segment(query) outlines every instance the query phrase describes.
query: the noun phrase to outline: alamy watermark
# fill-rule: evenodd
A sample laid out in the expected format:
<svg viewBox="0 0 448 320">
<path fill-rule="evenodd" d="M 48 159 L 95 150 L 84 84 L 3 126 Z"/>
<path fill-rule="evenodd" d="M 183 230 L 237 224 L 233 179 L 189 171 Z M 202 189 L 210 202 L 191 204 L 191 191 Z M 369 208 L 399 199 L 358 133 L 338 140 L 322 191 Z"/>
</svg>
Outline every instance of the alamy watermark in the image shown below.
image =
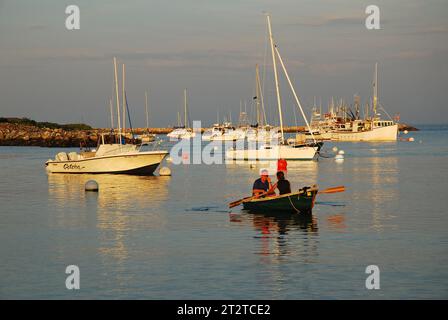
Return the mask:
<svg viewBox="0 0 448 320">
<path fill-rule="evenodd" d="M 78 266 L 74 265 L 70 265 L 66 267 L 65 273 L 68 274 L 68 275 L 65 282 L 66 288 L 69 290 L 79 290 L 80 288 L 80 270 Z"/>
<path fill-rule="evenodd" d="M 65 13 L 69 15 L 67 16 L 65 22 L 65 26 L 67 30 L 79 30 L 80 28 L 80 10 L 78 6 L 76 5 L 70 5 L 66 7 L 65 12 Z"/>
<path fill-rule="evenodd" d="M 370 5 L 366 7 L 365 12 L 365 13 L 369 15 L 366 17 L 365 23 L 365 27 L 369 30 L 379 30 L 380 28 L 380 10 L 378 6 L 374 5 Z"/>
<path fill-rule="evenodd" d="M 379 290 L 380 288 L 380 270 L 378 266 L 376 265 L 370 265 L 366 267 L 365 273 L 370 275 L 366 278 L 365 283 L 365 285 L 366 289 L 371 290 L 376 289 L 374 290 Z"/>
</svg>

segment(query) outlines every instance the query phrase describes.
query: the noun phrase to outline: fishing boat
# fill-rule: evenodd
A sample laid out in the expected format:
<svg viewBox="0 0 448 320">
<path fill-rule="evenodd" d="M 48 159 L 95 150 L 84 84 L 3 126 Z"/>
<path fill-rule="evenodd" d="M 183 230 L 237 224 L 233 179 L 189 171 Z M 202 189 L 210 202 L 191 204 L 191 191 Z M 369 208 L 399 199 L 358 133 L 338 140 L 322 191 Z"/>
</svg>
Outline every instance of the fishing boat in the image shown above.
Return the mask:
<svg viewBox="0 0 448 320">
<path fill-rule="evenodd" d="M 293 141 L 289 143 L 284 139 L 284 131 L 282 111 L 278 76 L 277 69 L 277 58 L 280 63 L 291 90 L 305 122 L 308 128 L 310 128 L 308 121 L 304 113 L 300 102 L 289 76 L 284 63 L 277 46 L 274 42 L 271 27 L 270 16 L 266 15 L 270 42 L 272 59 L 274 72 L 274 77 L 276 90 L 278 111 L 280 127 L 280 142 L 273 144 L 262 144 L 255 148 L 250 146 L 246 149 L 231 148 L 227 150 L 225 155 L 227 160 L 277 160 L 281 158 L 291 160 L 313 160 L 318 157 L 318 153 L 322 146 L 323 142 L 317 142 L 312 134 L 313 143 L 296 143 Z"/>
<path fill-rule="evenodd" d="M 292 213 L 309 214 L 311 213 L 318 190 L 316 186 L 311 187 L 306 187 L 296 192 L 291 193 L 278 196 L 272 196 L 254 199 L 250 199 L 247 201 L 243 201 L 243 209 L 251 212 L 258 213 L 268 212 L 269 213 Z"/>
<path fill-rule="evenodd" d="M 380 105 L 378 97 L 378 65 L 376 62 L 375 67 L 373 85 L 373 94 L 371 106 L 367 103 L 364 114 L 364 119 L 360 119 L 360 102 L 359 96 L 355 96 L 354 103 L 354 112 L 341 101 L 339 105 L 335 108 L 334 101 L 332 100 L 327 113 L 322 114 L 322 112 L 317 111 L 314 107 L 311 122 L 311 130 L 320 134 L 316 137 L 327 140 L 359 142 L 378 141 L 396 141 L 398 134 L 398 124 L 388 115 L 386 110 Z M 378 111 L 379 107 L 389 116 L 389 120 L 382 119 L 381 115 Z M 372 115 L 369 114 L 371 109 Z"/>
<path fill-rule="evenodd" d="M 125 133 L 121 128 L 120 105 L 118 89 L 117 66 L 116 58 L 114 58 L 115 89 L 117 105 L 117 119 L 118 129 L 117 134 L 112 133 L 107 142 L 103 133 L 98 141 L 98 146 L 96 150 L 83 150 L 79 153 L 73 152 L 68 153 L 62 152 L 58 153 L 54 160 L 50 159 L 45 164 L 47 173 L 92 174 L 102 174 L 100 173 L 115 174 L 152 175 L 158 166 L 168 154 L 168 151 L 144 151 L 143 147 L 145 144 L 138 145 L 134 144 L 125 144 L 123 140 Z M 124 88 L 123 91 L 124 95 L 123 104 L 123 109 L 127 103 Z M 112 115 L 111 122 L 113 122 Z"/>
</svg>

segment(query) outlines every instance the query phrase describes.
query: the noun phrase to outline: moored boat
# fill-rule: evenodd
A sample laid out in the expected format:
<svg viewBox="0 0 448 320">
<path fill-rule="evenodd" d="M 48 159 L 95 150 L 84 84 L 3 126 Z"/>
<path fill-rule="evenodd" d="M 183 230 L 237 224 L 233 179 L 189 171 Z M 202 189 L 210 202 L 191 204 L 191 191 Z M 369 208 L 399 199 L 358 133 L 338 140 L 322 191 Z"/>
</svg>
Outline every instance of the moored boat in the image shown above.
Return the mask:
<svg viewBox="0 0 448 320">
<path fill-rule="evenodd" d="M 305 187 L 296 192 L 277 196 L 271 196 L 262 198 L 252 199 L 243 202 L 243 208 L 251 212 L 260 213 L 291 213 L 310 214 L 314 205 L 315 198 L 318 192 L 318 188 L 314 186 L 312 187 Z"/>
<path fill-rule="evenodd" d="M 68 153 L 62 152 L 58 153 L 54 160 L 50 159 L 45 164 L 47 173 L 94 174 L 103 174 L 101 173 L 115 174 L 152 175 L 158 166 L 168 154 L 168 151 L 143 151 L 142 148 L 145 144 L 137 145 L 132 143 L 126 145 L 126 139 L 127 135 L 124 129 L 122 131 L 120 113 L 120 103 L 118 89 L 117 61 L 114 56 L 114 75 L 117 110 L 117 118 L 118 130 L 116 135 L 114 128 L 107 142 L 103 133 L 96 150 L 83 150 L 79 153 L 73 152 Z M 123 81 L 123 110 L 127 109 L 127 101 Z M 113 127 L 112 103 L 110 99 L 111 121 Z M 123 77 L 125 68 L 123 63 Z M 135 136 L 131 133 L 132 140 Z"/>
<path fill-rule="evenodd" d="M 168 151 L 148 151 L 142 152 L 133 145 L 114 145 L 104 145 L 107 147 L 116 147 L 116 150 L 109 150 L 109 152 L 104 152 L 101 145 L 97 152 L 75 153 L 70 153 L 67 155 L 64 153 L 59 153 L 55 160 L 49 160 L 45 163 L 46 169 L 48 173 L 90 174 L 120 174 L 143 175 L 152 175 L 164 158 L 168 155 Z"/>
</svg>

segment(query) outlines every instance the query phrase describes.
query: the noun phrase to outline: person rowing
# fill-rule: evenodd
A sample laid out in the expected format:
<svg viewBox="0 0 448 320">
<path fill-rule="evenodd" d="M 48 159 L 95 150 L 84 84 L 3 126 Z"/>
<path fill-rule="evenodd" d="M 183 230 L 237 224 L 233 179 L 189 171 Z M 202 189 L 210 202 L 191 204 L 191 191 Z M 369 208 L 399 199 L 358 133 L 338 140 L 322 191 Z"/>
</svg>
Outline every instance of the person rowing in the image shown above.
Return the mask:
<svg viewBox="0 0 448 320">
<path fill-rule="evenodd" d="M 272 186 L 270 177 L 267 169 L 261 169 L 260 172 L 260 178 L 259 178 L 254 182 L 252 190 L 252 194 L 253 196 L 257 196 L 263 194 L 267 195 L 271 195 L 275 194 L 274 189 Z"/>
<path fill-rule="evenodd" d="M 277 183 L 273 186 L 275 187 L 279 190 L 279 194 L 281 195 L 291 193 L 291 189 L 290 182 L 286 179 L 283 171 L 278 171 L 276 175 L 278 180 Z"/>
</svg>

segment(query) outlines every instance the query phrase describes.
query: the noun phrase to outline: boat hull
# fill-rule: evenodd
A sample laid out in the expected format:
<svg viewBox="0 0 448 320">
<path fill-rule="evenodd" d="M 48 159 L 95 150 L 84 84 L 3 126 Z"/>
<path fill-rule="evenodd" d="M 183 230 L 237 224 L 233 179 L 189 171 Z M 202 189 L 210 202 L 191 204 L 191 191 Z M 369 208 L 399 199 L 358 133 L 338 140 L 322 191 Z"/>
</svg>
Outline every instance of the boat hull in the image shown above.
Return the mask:
<svg viewBox="0 0 448 320">
<path fill-rule="evenodd" d="M 394 125 L 383 127 L 378 128 L 374 128 L 373 130 L 357 132 L 331 132 L 331 140 L 338 141 L 350 141 L 355 142 L 370 141 L 374 142 L 377 141 L 396 141 L 398 133 L 398 124 L 394 124 Z"/>
<path fill-rule="evenodd" d="M 86 174 L 120 174 L 143 175 L 152 175 L 163 159 L 167 156 L 168 152 L 164 151 L 149 151 L 147 152 L 138 152 L 116 155 L 95 157 L 77 160 L 57 161 L 53 161 L 51 160 L 46 162 L 46 170 L 50 173 Z"/>
<path fill-rule="evenodd" d="M 283 195 L 279 196 L 256 199 L 249 201 L 243 202 L 243 207 L 244 209 L 254 213 L 268 213 L 272 214 L 276 213 L 281 214 L 288 213 L 311 214 L 315 199 L 318 189 L 313 189 L 302 190 L 298 192 Z"/>
<path fill-rule="evenodd" d="M 320 148 L 320 145 L 310 146 L 306 146 L 294 147 L 287 145 L 277 145 L 269 147 L 265 147 L 258 149 L 230 150 L 226 151 L 226 160 L 243 160 L 247 161 L 260 160 L 268 160 L 266 161 L 282 159 L 289 160 L 313 160 L 315 159 Z"/>
</svg>

